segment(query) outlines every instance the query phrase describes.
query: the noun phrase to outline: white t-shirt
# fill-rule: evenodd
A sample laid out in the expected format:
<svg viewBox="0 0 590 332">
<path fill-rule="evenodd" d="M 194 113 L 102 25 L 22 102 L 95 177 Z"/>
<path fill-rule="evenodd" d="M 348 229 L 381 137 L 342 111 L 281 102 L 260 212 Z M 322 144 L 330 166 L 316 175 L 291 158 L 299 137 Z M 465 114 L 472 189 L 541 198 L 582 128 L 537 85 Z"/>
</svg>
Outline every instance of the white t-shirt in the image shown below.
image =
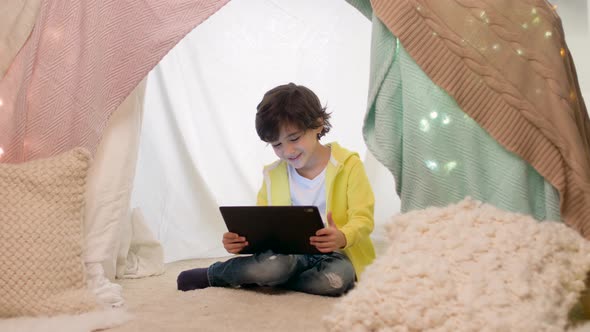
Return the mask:
<svg viewBox="0 0 590 332">
<path fill-rule="evenodd" d="M 326 214 L 326 197 L 325 178 L 326 168 L 313 179 L 308 179 L 302 176 L 290 165 L 288 165 L 289 182 L 291 199 L 293 205 L 306 205 L 317 206 L 325 226 L 327 225 Z"/>
</svg>

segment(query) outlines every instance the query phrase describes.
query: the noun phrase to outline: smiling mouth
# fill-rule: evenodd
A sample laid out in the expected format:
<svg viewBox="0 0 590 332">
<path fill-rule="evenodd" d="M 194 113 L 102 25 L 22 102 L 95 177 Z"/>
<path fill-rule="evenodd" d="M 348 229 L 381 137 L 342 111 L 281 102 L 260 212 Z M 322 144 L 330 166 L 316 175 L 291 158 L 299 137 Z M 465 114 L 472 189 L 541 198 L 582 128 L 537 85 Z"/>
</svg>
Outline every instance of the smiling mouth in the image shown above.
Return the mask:
<svg viewBox="0 0 590 332">
<path fill-rule="evenodd" d="M 288 158 L 289 161 L 294 161 L 298 159 L 301 155 L 300 153 L 298 156 L 297 154 L 297 156 L 292 158 Z"/>
</svg>

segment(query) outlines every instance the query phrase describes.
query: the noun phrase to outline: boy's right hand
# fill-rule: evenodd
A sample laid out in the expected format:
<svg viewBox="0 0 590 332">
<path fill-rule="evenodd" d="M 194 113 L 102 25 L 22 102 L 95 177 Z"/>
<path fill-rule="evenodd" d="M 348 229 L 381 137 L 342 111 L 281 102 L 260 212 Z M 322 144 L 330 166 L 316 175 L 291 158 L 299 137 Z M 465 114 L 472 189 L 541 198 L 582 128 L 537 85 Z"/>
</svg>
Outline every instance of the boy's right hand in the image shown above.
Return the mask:
<svg viewBox="0 0 590 332">
<path fill-rule="evenodd" d="M 242 249 L 248 245 L 248 243 L 245 238 L 246 237 L 242 237 L 235 233 L 231 232 L 227 232 L 223 234 L 222 244 L 223 243 L 225 249 L 230 253 L 235 254 L 239 253 Z"/>
</svg>

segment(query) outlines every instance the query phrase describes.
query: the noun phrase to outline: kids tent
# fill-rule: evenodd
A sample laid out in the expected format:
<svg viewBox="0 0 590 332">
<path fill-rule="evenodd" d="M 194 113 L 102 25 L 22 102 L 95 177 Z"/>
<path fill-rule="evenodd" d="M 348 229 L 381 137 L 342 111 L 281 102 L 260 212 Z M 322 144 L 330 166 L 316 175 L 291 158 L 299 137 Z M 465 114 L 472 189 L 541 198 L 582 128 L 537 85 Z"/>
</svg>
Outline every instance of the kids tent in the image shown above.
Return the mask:
<svg viewBox="0 0 590 332">
<path fill-rule="evenodd" d="M 149 6 L 105 1 L 84 6 L 74 3 L 67 9 L 49 1 L 24 1 L 15 6 L 18 22 L 2 21 L 20 28 L 9 39 L 0 85 L 0 106 L 4 111 L 0 129 L 2 162 L 15 163 L 53 156 L 77 146 L 85 146 L 95 158 L 89 172 L 85 225 L 87 241 L 85 255 L 87 272 L 103 296 L 120 303 L 117 286 L 104 278 L 145 276 L 162 273 L 164 262 L 197 257 L 216 257 L 224 254 L 218 239 L 224 227 L 216 209 L 219 204 L 250 204 L 259 185 L 261 165 L 273 160 L 272 151 L 257 139 L 253 130 L 253 111 L 262 93 L 274 85 L 290 81 L 310 85 L 334 114 L 333 138 L 367 156 L 366 164 L 378 197 L 377 223 L 399 210 L 391 175 L 366 152 L 361 132 L 367 97 L 371 22 L 346 2 L 330 1 L 320 5 L 267 2 L 186 1 L 167 6 L 155 3 Z M 587 70 L 581 69 L 582 92 L 587 95 L 583 85 Z M 106 14 L 111 24 L 101 24 Z M 87 110 L 93 110 L 93 117 L 85 117 Z M 95 28 L 97 32 L 80 37 Z M 89 70 L 79 70 L 92 63 Z M 181 41 L 198 24 L 196 29 Z"/>
</svg>

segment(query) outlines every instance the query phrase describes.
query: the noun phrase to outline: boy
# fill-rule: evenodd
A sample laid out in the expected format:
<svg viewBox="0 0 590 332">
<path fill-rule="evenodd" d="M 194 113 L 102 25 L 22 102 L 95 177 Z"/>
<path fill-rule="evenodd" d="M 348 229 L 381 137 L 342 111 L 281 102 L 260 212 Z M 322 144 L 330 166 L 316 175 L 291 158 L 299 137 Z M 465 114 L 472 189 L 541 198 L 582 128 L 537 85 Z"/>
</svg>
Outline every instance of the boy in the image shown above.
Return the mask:
<svg viewBox="0 0 590 332">
<path fill-rule="evenodd" d="M 256 129 L 260 139 L 271 144 L 279 160 L 264 168 L 264 180 L 257 199 L 257 205 L 317 205 L 328 225 L 310 238 L 310 242 L 323 254 L 311 255 L 282 255 L 269 251 L 248 256 L 235 257 L 224 262 L 217 262 L 206 268 L 199 268 L 182 272 L 177 279 L 178 289 L 184 291 L 212 286 L 235 287 L 250 285 L 276 286 L 317 295 L 339 296 L 351 289 L 365 267 L 372 262 L 375 256 L 373 245 L 369 236 L 373 229 L 374 196 L 362 163 L 357 154 L 340 147 L 337 143 L 322 145 L 319 139 L 330 130 L 329 115 L 315 94 L 306 87 L 289 83 L 272 89 L 266 93 L 257 107 L 256 120 Z M 236 255 L 248 244 L 247 239 L 235 233 L 225 232 L 222 240 L 225 250 Z"/>
</svg>

